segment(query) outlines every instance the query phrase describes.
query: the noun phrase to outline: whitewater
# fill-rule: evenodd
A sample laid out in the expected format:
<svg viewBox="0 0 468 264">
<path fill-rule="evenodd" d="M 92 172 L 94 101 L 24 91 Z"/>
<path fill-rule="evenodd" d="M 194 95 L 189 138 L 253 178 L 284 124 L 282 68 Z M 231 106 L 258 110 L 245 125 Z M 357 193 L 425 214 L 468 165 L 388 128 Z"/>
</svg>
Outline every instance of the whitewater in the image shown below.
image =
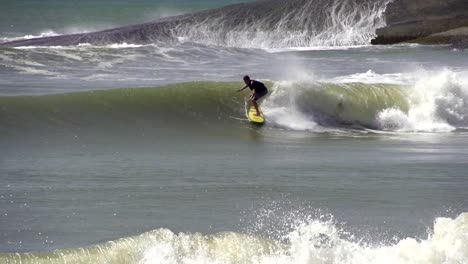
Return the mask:
<svg viewBox="0 0 468 264">
<path fill-rule="evenodd" d="M 281 241 L 245 234 L 229 232 L 218 233 L 213 235 L 174 233 L 166 229 L 155 230 L 138 236 L 122 239 L 83 249 L 57 251 L 46 254 L 9 254 L 0 255 L 0 259 L 9 263 L 162 263 L 318 263 L 465 263 L 468 256 L 467 239 L 468 216 L 464 213 L 455 219 L 439 218 L 435 220 L 433 233 L 428 234 L 425 239 L 407 238 L 387 244 L 371 244 L 355 237 L 334 224 L 332 220 L 318 219 L 305 219 L 301 221 L 295 220 L 291 225 L 293 230 L 283 236 Z"/>
<path fill-rule="evenodd" d="M 468 52 L 447 46 L 410 45 L 370 46 L 376 30 L 385 25 L 386 0 L 360 0 L 164 1 L 67 1 L 49 0 L 38 3 L 28 0 L 23 3 L 5 2 L 0 13 L 0 263 L 208 263 L 414 263 L 455 264 L 468 263 L 468 186 L 466 165 L 468 160 Z M 245 74 L 265 83 L 270 92 L 260 104 L 267 121 L 262 127 L 252 124 L 246 119 L 246 93 L 237 93 Z"/>
</svg>

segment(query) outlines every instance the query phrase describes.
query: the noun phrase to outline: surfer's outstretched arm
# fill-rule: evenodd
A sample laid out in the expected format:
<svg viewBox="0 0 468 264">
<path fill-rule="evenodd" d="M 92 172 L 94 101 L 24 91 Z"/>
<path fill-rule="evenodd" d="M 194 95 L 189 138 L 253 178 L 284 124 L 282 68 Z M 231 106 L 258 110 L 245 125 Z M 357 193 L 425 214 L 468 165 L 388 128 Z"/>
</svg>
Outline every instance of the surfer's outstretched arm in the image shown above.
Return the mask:
<svg viewBox="0 0 468 264">
<path fill-rule="evenodd" d="M 250 86 L 248 85 L 247 85 L 242 88 L 236 91 L 238 92 L 242 91 L 248 87 Z"/>
</svg>

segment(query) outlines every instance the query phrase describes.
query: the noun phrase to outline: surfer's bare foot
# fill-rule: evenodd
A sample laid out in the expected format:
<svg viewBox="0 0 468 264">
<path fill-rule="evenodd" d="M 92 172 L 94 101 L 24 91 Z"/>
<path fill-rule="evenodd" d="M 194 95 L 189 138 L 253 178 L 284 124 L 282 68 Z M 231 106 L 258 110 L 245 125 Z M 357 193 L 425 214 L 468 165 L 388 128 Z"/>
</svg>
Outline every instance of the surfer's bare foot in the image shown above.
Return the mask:
<svg viewBox="0 0 468 264">
<path fill-rule="evenodd" d="M 255 115 L 256 116 L 260 116 L 261 114 L 257 112 Z"/>
</svg>

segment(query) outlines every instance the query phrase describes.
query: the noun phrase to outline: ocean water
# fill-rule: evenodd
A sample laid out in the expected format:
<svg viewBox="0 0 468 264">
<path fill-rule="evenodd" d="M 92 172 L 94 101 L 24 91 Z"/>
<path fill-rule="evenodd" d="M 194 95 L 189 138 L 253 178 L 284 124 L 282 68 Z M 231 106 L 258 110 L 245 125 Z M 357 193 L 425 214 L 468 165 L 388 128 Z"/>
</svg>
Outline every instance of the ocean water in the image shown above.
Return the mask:
<svg viewBox="0 0 468 264">
<path fill-rule="evenodd" d="M 48 35 L 45 45 L 0 47 L 0 263 L 451 263 L 468 263 L 468 52 L 444 46 L 397 45 L 391 46 L 369 46 L 376 28 L 383 26 L 386 1 L 354 0 L 327 1 L 321 0 L 255 1 L 224 9 L 210 10 L 243 1 L 48 1 L 6 1 L 0 11 L 0 40 L 5 41 L 24 40 Z M 109 37 L 105 43 L 80 43 L 76 45 L 47 45 L 67 34 L 88 32 L 150 21 L 174 21 L 170 16 L 201 11 L 190 24 L 183 20 L 168 25 L 168 31 L 144 32 L 155 36 L 164 32 L 170 36 L 143 43 L 130 36 L 122 42 Z M 270 92 L 260 105 L 267 121 L 263 126 L 252 125 L 246 118 L 245 92 L 237 93 L 245 74 L 265 82 Z"/>
<path fill-rule="evenodd" d="M 237 0 L 225 0 L 221 1 L 207 0 L 192 1 L 182 0 L 138 0 L 134 1 L 114 0 L 101 0 L 97 1 L 85 0 L 79 2 L 71 0 L 49 0 L 43 1 L 27 0 L 19 2 L 14 0 L 3 0 L 0 12 L 0 32 L 2 32 L 2 37 L 7 39 L 28 36 L 46 36 L 64 34 L 87 32 L 132 24 L 147 22 L 158 18 L 214 8 L 225 5 L 239 3 L 249 1 Z"/>
</svg>

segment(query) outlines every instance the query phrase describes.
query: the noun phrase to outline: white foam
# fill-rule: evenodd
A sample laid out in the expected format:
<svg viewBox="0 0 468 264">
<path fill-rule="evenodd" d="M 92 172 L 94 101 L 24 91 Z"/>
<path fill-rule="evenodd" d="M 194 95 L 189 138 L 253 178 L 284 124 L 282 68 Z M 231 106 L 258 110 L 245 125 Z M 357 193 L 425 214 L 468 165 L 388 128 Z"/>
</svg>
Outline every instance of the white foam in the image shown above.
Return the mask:
<svg viewBox="0 0 468 264">
<path fill-rule="evenodd" d="M 385 74 L 379 74 L 369 69 L 367 72 L 348 75 L 336 77 L 332 79 L 326 80 L 331 82 L 338 83 L 344 83 L 357 82 L 370 84 L 374 83 L 397 84 L 408 84 L 412 78 L 406 74 L 399 73 Z"/>
<path fill-rule="evenodd" d="M 0 254 L 0 263 L 41 263 L 45 262 L 64 263 L 128 263 L 151 264 L 233 264 L 241 263 L 248 264 L 442 264 L 461 264 L 468 263 L 468 213 L 462 213 L 457 218 L 440 217 L 435 219 L 432 230 L 428 231 L 425 238 L 408 237 L 404 238 L 394 238 L 390 242 L 381 240 L 379 236 L 372 238 L 367 231 L 352 233 L 331 218 L 319 216 L 298 215 L 294 212 L 281 212 L 277 216 L 274 210 L 266 210 L 264 215 L 258 217 L 266 219 L 258 221 L 258 226 L 270 226 L 268 222 L 275 218 L 272 222 L 274 231 L 282 229 L 279 235 L 267 238 L 255 233 L 247 234 L 232 232 L 226 232 L 210 235 L 205 235 L 198 233 L 188 234 L 182 233 L 176 234 L 166 229 L 154 230 L 135 237 L 124 238 L 90 247 L 73 250 L 57 250 L 50 253 Z"/>
<path fill-rule="evenodd" d="M 268 117 L 268 122 L 272 124 L 277 127 L 299 131 L 314 130 L 318 127 L 318 124 L 313 121 L 313 119 L 304 115 L 297 110 L 293 108 L 289 107 L 278 107 L 272 108 L 266 107 L 264 112 Z"/>
<path fill-rule="evenodd" d="M 300 112 L 297 108 L 296 99 L 297 93 L 289 88 L 291 83 L 285 82 L 279 82 L 271 89 L 271 93 L 262 104 L 263 113 L 268 117 L 268 123 L 274 126 L 287 129 L 304 131 L 307 130 L 316 130 L 321 127 L 314 121 L 312 117 Z"/>
<path fill-rule="evenodd" d="M 76 49 L 75 47 L 69 46 L 17 46 L 19 47 L 14 47 L 14 49 L 22 50 L 26 50 L 43 49 L 51 49 L 49 50 L 56 49 Z"/>
<path fill-rule="evenodd" d="M 468 125 L 468 88 L 464 82 L 460 79 L 458 74 L 449 70 L 444 70 L 440 72 L 429 72 L 421 71 L 415 74 L 417 77 L 412 85 L 408 90 L 408 97 L 410 108 L 408 112 L 404 112 L 398 109 L 389 108 L 380 112 L 377 117 L 377 121 L 382 129 L 402 131 L 431 132 L 447 132 L 455 130 L 458 127 L 464 127 Z"/>
<path fill-rule="evenodd" d="M 420 71 L 414 73 L 398 74 L 377 74 L 372 71 L 334 78 L 325 82 L 319 82 L 309 79 L 291 82 L 277 82 L 261 106 L 271 126 L 294 130 L 308 130 L 318 132 L 331 131 L 343 124 L 356 124 L 379 129 L 384 131 L 407 132 L 421 132 L 442 133 L 454 131 L 468 126 L 468 78 L 463 79 L 464 73 L 448 70 Z"/>
<path fill-rule="evenodd" d="M 451 126 L 443 121 L 439 120 L 433 118 L 432 113 L 428 112 L 419 112 L 420 109 L 412 109 L 407 113 L 405 113 L 399 109 L 393 108 L 389 108 L 380 112 L 377 117 L 378 123 L 380 128 L 384 130 L 404 132 L 450 132 L 455 130 L 455 127 Z"/>
<path fill-rule="evenodd" d="M 296 47 L 276 48 L 267 48 L 266 51 L 273 53 L 287 52 L 290 51 L 317 51 L 338 50 L 343 50 L 358 49 L 366 47 L 368 47 L 371 45 L 351 45 L 349 46 L 320 46 L 300 47 Z"/>
<path fill-rule="evenodd" d="M 355 236 L 348 233 L 331 221 L 325 221 L 318 219 L 301 222 L 292 220 L 295 226 L 292 231 L 286 234 L 283 239 L 284 243 L 256 237 L 232 233 L 228 233 L 211 236 L 181 234 L 176 235 L 168 230 L 162 230 L 158 236 L 160 240 L 155 243 L 151 243 L 145 251 L 139 263 L 144 264 L 158 263 L 205 264 L 219 263 L 292 264 L 342 264 L 459 264 L 468 262 L 468 213 L 464 213 L 454 219 L 448 218 L 437 218 L 434 223 L 433 231 L 429 232 L 427 239 L 419 239 L 410 237 L 402 239 L 395 243 L 387 243 L 383 242 L 374 244 L 360 242 Z"/>
<path fill-rule="evenodd" d="M 283 12 L 279 20 L 266 17 L 253 22 L 241 23 L 232 28 L 224 28 L 224 16 L 207 19 L 187 25 L 182 25 L 172 31 L 174 36 L 182 41 L 231 47 L 258 48 L 276 51 L 280 51 L 285 48 L 315 47 L 322 49 L 341 46 L 348 47 L 368 45 L 375 36 L 375 30 L 385 25 L 383 13 L 386 7 L 388 0 L 377 1 L 363 5 L 359 5 L 352 1 L 332 0 L 324 6 L 323 2 L 311 1 L 306 2 L 295 10 L 290 12 Z M 327 19 L 314 21 L 314 12 L 323 12 L 316 16 L 323 15 Z M 296 23 L 295 28 L 299 30 L 290 29 L 292 17 Z M 272 23 L 276 24 L 270 29 L 266 29 L 265 25 Z M 322 5 L 325 9 L 318 9 L 316 5 Z M 323 29 L 318 29 L 324 25 Z"/>
<path fill-rule="evenodd" d="M 61 35 L 56 32 L 52 30 L 47 30 L 45 31 L 35 35 L 33 34 L 29 34 L 19 37 L 3 37 L 1 38 L 1 42 L 7 42 L 21 40 L 26 40 L 30 39 L 39 38 L 49 37 Z"/>
<path fill-rule="evenodd" d="M 106 45 L 92 45 L 88 43 L 81 43 L 75 46 L 23 46 L 15 47 L 15 49 L 22 49 L 26 50 L 31 49 L 49 49 L 70 50 L 91 49 L 128 49 L 132 48 L 151 47 L 157 47 L 157 45 L 153 44 L 149 44 L 143 45 L 139 44 L 135 44 L 123 42 L 124 43 L 117 43 Z"/>
<path fill-rule="evenodd" d="M 118 49 L 135 48 L 139 48 L 145 46 L 143 45 L 133 44 L 129 44 L 125 42 L 123 43 L 113 44 L 104 46 L 104 47 L 114 49 Z"/>
<path fill-rule="evenodd" d="M 87 33 L 105 29 L 108 28 L 112 28 L 112 25 L 109 24 L 105 25 L 82 26 L 69 26 L 58 30 L 44 29 L 42 32 L 33 34 L 27 34 L 23 36 L 15 37 L 7 37 L 1 38 L 3 42 L 15 41 L 20 40 L 26 40 L 38 38 L 52 37 L 57 36 L 63 35 L 74 34 Z"/>
<path fill-rule="evenodd" d="M 51 30 L 49 31 L 43 32 L 38 35 L 26 35 L 21 39 L 25 39 L 42 38 L 47 37 L 58 36 L 59 34 Z"/>
</svg>

